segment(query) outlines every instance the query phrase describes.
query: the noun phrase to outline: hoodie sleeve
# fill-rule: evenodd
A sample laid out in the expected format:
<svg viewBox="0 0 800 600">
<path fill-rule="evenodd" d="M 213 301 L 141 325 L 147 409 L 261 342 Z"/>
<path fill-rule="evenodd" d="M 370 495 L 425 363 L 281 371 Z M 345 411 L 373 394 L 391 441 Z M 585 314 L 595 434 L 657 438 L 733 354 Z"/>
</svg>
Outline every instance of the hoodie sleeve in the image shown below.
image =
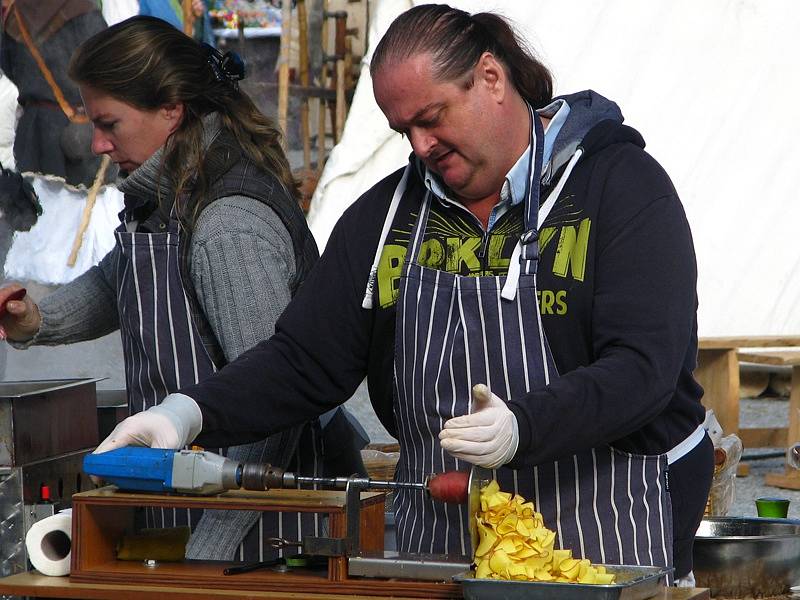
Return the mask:
<svg viewBox="0 0 800 600">
<path fill-rule="evenodd" d="M 673 399 L 695 331 L 696 297 L 696 264 L 690 229 L 681 204 L 666 174 L 652 158 L 638 150 L 626 154 L 618 166 L 611 168 L 603 182 L 597 220 L 597 239 L 588 344 L 593 361 L 564 374 L 545 388 L 508 402 L 519 423 L 520 445 L 511 466 L 538 464 L 624 438 L 653 422 Z M 664 444 L 672 444 L 668 434 L 661 434 Z"/>
</svg>

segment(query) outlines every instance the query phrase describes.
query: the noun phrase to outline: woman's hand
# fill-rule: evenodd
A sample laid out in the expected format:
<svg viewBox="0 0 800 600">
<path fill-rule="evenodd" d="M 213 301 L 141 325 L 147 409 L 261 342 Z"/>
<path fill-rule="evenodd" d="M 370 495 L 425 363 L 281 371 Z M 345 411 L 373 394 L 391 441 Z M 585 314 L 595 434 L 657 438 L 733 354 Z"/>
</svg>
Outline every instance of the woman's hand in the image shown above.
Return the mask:
<svg viewBox="0 0 800 600">
<path fill-rule="evenodd" d="M 18 284 L 12 284 L 0 289 L 0 339 L 7 339 L 21 342 L 31 339 L 38 331 L 41 325 L 41 318 L 38 308 L 29 295 L 25 294 L 21 299 L 11 299 L 15 293 L 24 289 Z"/>
</svg>

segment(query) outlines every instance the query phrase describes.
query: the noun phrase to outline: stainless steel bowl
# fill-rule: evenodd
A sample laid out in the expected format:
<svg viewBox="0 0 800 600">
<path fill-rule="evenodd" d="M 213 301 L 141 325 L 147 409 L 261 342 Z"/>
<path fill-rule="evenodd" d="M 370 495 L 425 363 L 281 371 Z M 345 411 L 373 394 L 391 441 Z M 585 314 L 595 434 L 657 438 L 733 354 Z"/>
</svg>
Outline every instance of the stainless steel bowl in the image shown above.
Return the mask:
<svg viewBox="0 0 800 600">
<path fill-rule="evenodd" d="M 694 550 L 694 572 L 698 587 L 711 587 L 711 596 L 732 598 L 777 596 L 788 592 L 790 587 L 800 583 L 800 521 L 787 519 L 747 518 L 741 517 L 713 517 L 703 519 L 695 537 Z"/>
</svg>

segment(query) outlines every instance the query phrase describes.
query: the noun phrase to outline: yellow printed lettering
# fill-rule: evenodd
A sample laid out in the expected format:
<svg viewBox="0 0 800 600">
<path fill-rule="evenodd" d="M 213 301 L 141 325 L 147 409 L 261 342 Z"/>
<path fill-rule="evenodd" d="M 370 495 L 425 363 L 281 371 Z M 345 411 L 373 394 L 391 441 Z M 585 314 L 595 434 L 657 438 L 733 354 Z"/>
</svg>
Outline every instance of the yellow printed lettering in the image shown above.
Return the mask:
<svg viewBox="0 0 800 600">
<path fill-rule="evenodd" d="M 589 218 L 582 220 L 577 230 L 571 226 L 563 226 L 556 251 L 553 266 L 553 274 L 562 277 L 566 277 L 569 268 L 573 278 L 579 281 L 584 281 L 588 243 L 591 222 Z"/>
<path fill-rule="evenodd" d="M 554 292 L 551 290 L 537 290 L 537 300 L 541 315 L 563 315 L 567 314 L 568 307 L 567 302 L 567 294 L 566 290 L 558 290 Z"/>
<path fill-rule="evenodd" d="M 388 244 L 384 246 L 380 259 L 376 279 L 379 295 L 378 295 L 380 307 L 385 307 L 390 306 L 396 299 L 399 289 L 399 283 L 406 252 L 406 247 L 398 245 Z"/>
<path fill-rule="evenodd" d="M 554 295 L 551 290 L 542 290 L 540 297 L 540 311 L 542 315 L 549 314 L 553 314 L 553 309 Z"/>
<path fill-rule="evenodd" d="M 488 270 L 495 272 L 507 272 L 510 262 L 510 258 L 503 258 L 502 253 L 508 237 L 504 235 L 495 235 L 490 237 L 488 249 Z"/>
<path fill-rule="evenodd" d="M 432 238 L 421 244 L 419 259 L 419 264 L 425 267 L 439 269 L 444 260 L 444 249 L 441 243 L 438 239 Z"/>
<path fill-rule="evenodd" d="M 543 252 L 546 247 L 553 237 L 557 230 L 557 228 L 553 227 L 546 227 L 541 229 L 539 236 L 539 244 L 540 252 Z"/>
<path fill-rule="evenodd" d="M 460 266 L 463 261 L 471 273 L 480 269 L 480 262 L 476 254 L 481 242 L 481 238 L 470 238 L 463 240 L 457 237 L 448 237 L 446 241 L 447 243 L 447 257 L 445 270 L 450 273 L 458 273 L 461 271 Z"/>
<path fill-rule="evenodd" d="M 556 310 L 556 314 L 561 315 L 565 315 L 567 312 L 566 294 L 566 290 L 560 290 L 555 293 L 555 298 L 557 306 Z"/>
</svg>

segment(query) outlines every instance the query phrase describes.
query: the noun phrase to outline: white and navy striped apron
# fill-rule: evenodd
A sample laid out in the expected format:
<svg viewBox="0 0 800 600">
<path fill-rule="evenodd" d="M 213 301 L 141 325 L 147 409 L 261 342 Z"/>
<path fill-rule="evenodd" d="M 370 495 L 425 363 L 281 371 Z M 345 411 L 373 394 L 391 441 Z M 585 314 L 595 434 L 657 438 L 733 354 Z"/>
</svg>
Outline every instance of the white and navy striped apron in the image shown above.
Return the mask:
<svg viewBox="0 0 800 600">
<path fill-rule="evenodd" d="M 115 232 L 120 251 L 116 270 L 117 304 L 124 357 L 130 414 L 140 412 L 161 402 L 166 395 L 201 381 L 214 373 L 217 369 L 205 347 L 194 319 L 181 277 L 179 245 L 182 239 L 180 223 L 172 213 L 164 233 L 146 233 L 128 232 L 124 222 Z M 211 511 L 217 514 L 213 520 L 215 532 L 195 530 L 195 534 L 216 540 L 213 549 L 202 553 L 204 558 L 226 559 L 233 547 L 239 560 L 265 560 L 283 554 L 272 549 L 264 540 L 275 536 L 300 541 L 304 533 L 319 535 L 319 517 L 312 513 L 259 513 L 236 511 Z M 320 426 L 316 422 L 306 427 L 299 442 L 294 470 L 309 475 L 322 475 Z M 147 514 L 147 527 L 166 527 L 191 524 L 194 530 L 203 514 L 201 510 L 160 510 Z M 232 448 L 234 454 L 257 460 L 265 444 L 260 443 Z M 209 449 L 224 454 L 225 449 Z"/>
<path fill-rule="evenodd" d="M 471 386 L 483 382 L 502 399 L 518 398 L 535 389 L 542 388 L 558 376 L 542 326 L 536 291 L 536 271 L 538 259 L 538 228 L 546 215 L 539 215 L 539 185 L 542 160 L 542 129 L 538 117 L 531 132 L 531 157 L 525 203 L 525 230 L 506 277 L 478 277 L 460 276 L 420 266 L 419 257 L 431 199 L 428 191 L 413 230 L 398 296 L 395 365 L 395 413 L 402 448 L 396 477 L 403 481 L 422 481 L 427 474 L 455 470 L 469 470 L 472 465 L 454 458 L 442 450 L 437 436 L 447 419 L 471 412 Z M 501 467 L 494 472 L 502 490 L 512 491 L 534 501 L 547 526 L 557 532 L 557 547 L 573 549 L 574 554 L 604 564 L 672 565 L 672 518 L 667 483 L 667 455 L 640 456 L 603 446 L 554 462 L 520 470 Z M 471 554 L 466 507 L 436 502 L 416 490 L 397 490 L 395 501 L 398 547 L 402 553 Z M 548 211 L 555 197 L 541 208 Z M 565 176 L 553 194 L 560 193 Z M 520 269 L 512 268 L 518 255 Z"/>
</svg>

